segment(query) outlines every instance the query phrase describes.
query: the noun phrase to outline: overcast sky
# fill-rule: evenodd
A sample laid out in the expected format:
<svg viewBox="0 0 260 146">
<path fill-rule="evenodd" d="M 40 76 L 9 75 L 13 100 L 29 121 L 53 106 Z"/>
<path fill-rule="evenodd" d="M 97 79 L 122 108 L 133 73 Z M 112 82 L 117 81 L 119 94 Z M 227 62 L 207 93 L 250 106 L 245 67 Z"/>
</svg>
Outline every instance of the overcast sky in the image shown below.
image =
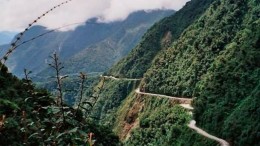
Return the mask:
<svg viewBox="0 0 260 146">
<path fill-rule="evenodd" d="M 135 11 L 142 10 L 168 9 L 179 10 L 188 0 L 73 0 L 69 3 L 64 5 L 53 11 L 40 20 L 37 24 L 42 25 L 49 28 L 54 28 L 62 26 L 68 24 L 80 22 L 84 22 L 90 18 L 97 17 L 104 22 L 108 22 L 125 19 L 130 13 Z M 0 0 L 0 31 L 20 31 L 26 27 L 32 21 L 50 8 L 66 0 Z M 73 29 L 72 27 L 69 29 Z"/>
</svg>

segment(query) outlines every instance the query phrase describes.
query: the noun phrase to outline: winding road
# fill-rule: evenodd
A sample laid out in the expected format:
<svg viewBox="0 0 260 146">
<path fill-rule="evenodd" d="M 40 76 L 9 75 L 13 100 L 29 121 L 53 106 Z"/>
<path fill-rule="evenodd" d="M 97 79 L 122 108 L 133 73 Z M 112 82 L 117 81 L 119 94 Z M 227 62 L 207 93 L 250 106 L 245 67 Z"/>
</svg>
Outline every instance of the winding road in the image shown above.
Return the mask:
<svg viewBox="0 0 260 146">
<path fill-rule="evenodd" d="M 101 75 L 99 76 L 103 77 L 107 79 L 120 80 L 133 81 L 137 81 L 142 79 L 136 79 L 122 78 L 117 78 L 113 76 L 103 76 Z"/>
<path fill-rule="evenodd" d="M 196 122 L 197 121 L 193 120 L 188 124 L 188 127 L 194 130 L 198 133 L 210 139 L 217 141 L 219 143 L 220 143 L 221 146 L 230 146 L 228 142 L 222 139 L 212 135 L 201 129 L 196 126 Z"/>
<path fill-rule="evenodd" d="M 142 92 L 141 93 L 140 88 L 138 88 L 134 91 L 138 94 L 153 96 L 165 98 L 173 99 L 178 101 L 183 104 L 180 105 L 185 105 L 185 107 L 189 107 L 187 106 L 190 105 L 192 100 L 191 98 L 183 98 L 170 96 L 158 94 L 148 93 Z"/>
<path fill-rule="evenodd" d="M 190 110 L 190 111 L 194 109 L 191 105 L 192 99 L 188 98 L 183 98 L 170 96 L 159 94 L 150 93 L 142 92 L 141 93 L 140 88 L 138 88 L 134 91 L 138 94 L 153 96 L 159 97 L 172 99 L 180 101 L 181 104 L 179 105 L 186 109 Z M 221 146 L 230 146 L 230 144 L 226 141 L 223 139 L 217 137 L 208 133 L 202 129 L 196 126 L 196 122 L 195 120 L 191 120 L 189 124 L 188 123 L 188 127 L 194 130 L 199 134 L 204 136 L 208 138 L 218 142 Z M 120 78 L 116 78 L 112 76 L 101 76 L 103 77 L 115 80 L 129 80 L 127 81 L 142 80 L 140 79 L 134 79 Z M 189 113 L 192 115 L 192 112 Z"/>
</svg>

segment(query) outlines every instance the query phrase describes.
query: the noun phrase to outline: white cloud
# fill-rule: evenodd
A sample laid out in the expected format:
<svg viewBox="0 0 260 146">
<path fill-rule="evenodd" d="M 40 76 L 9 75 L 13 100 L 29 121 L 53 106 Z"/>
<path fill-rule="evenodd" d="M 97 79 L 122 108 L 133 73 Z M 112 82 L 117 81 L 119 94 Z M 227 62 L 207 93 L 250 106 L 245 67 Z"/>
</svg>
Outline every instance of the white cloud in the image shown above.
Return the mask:
<svg viewBox="0 0 260 146">
<path fill-rule="evenodd" d="M 118 20 L 122 20 L 126 18 L 130 13 L 140 10 L 168 9 L 179 10 L 188 0 L 73 0 L 69 3 L 64 5 L 53 11 L 40 20 L 37 24 L 45 26 L 49 28 L 56 28 L 68 24 L 79 22 L 83 22 L 89 19 L 89 18 L 98 17 L 100 21 L 107 22 Z M 19 31 L 23 29 L 31 22 L 36 18 L 53 6 L 65 1 L 66 0 L 0 0 L 0 31 Z"/>
</svg>

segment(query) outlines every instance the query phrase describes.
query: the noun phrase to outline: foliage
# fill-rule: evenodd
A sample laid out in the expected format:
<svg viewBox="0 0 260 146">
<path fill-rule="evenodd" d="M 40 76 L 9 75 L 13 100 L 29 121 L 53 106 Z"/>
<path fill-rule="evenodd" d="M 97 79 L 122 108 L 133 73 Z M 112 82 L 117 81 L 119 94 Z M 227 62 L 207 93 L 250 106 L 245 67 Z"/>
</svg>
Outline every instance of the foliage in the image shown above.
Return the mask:
<svg viewBox="0 0 260 146">
<path fill-rule="evenodd" d="M 41 89 L 37 89 L 32 85 L 30 80 L 25 79 L 21 80 L 18 79 L 8 72 L 6 67 L 4 65 L 0 73 L 0 78 L 1 82 L 0 87 L 0 122 L 4 124 L 0 124 L 0 137 L 1 145 L 77 145 L 87 145 L 88 135 L 90 132 L 95 134 L 96 145 L 115 145 L 119 144 L 118 138 L 106 127 L 98 125 L 90 120 L 84 119 L 81 112 L 78 112 L 74 117 L 75 110 L 63 103 L 64 115 L 64 120 L 63 120 L 60 106 L 56 106 L 55 99 L 51 97 L 47 91 Z"/>
<path fill-rule="evenodd" d="M 260 121 L 260 114 L 259 110 L 260 104 L 259 106 L 260 100 L 260 85 L 259 82 L 257 86 L 248 97 L 241 101 L 237 107 L 234 110 L 227 118 L 224 123 L 223 130 L 223 136 L 228 138 L 232 141 L 236 141 L 232 144 L 234 145 L 260 145 L 259 140 L 258 142 L 259 137 L 258 133 L 260 130 L 259 119 Z M 237 140 L 235 139 L 239 139 L 239 141 Z"/>
<path fill-rule="evenodd" d="M 259 145 L 259 141 L 254 140 L 259 138 L 258 131 L 259 133 L 259 112 L 260 102 L 258 102 L 259 95 L 256 90 L 259 89 L 260 71 L 260 48 L 259 44 L 260 32 L 259 28 L 260 26 L 260 21 L 256 18 L 260 11 L 260 4 L 255 1 L 248 1 L 245 6 L 247 13 L 244 15 L 241 29 L 237 32 L 232 41 L 226 46 L 224 51 L 217 57 L 215 59 L 208 71 L 198 83 L 196 87 L 198 97 L 201 97 L 195 102 L 196 110 L 196 117 L 204 127 L 229 140 L 235 145 Z M 212 125 L 206 123 L 213 120 Z M 225 126 L 221 128 L 215 128 L 223 125 Z M 215 106 L 211 106 L 213 102 Z M 231 127 L 230 123 L 234 124 Z"/>
<path fill-rule="evenodd" d="M 259 2 L 252 0 L 245 1 L 243 0 L 216 0 L 206 11 L 203 15 L 184 31 L 178 40 L 174 42 L 170 48 L 156 57 L 151 68 L 146 73 L 141 86 L 145 88 L 145 91 L 169 95 L 189 97 L 196 97 L 194 102 L 195 110 L 195 118 L 199 126 L 219 137 L 226 139 L 232 144 L 237 145 L 256 145 L 260 144 L 255 140 L 260 137 L 256 134 L 259 130 L 259 111 L 259 102 L 256 102 L 257 93 L 255 92 L 260 78 L 260 50 L 259 46 L 260 28 L 259 14 L 260 10 Z M 231 123 L 238 123 L 232 127 Z M 254 111 L 257 116 L 253 116 Z M 230 125 L 233 129 L 228 129 Z"/>
<path fill-rule="evenodd" d="M 75 75 L 71 76 L 68 77 L 70 78 L 65 78 L 63 81 L 63 89 L 64 102 L 69 105 L 72 106 L 76 103 L 77 103 L 77 99 L 80 97 L 78 87 L 79 87 L 80 79 Z M 39 80 L 38 82 L 34 82 L 36 85 L 36 87 L 45 89 L 49 92 L 54 94 L 56 86 L 54 78 L 49 77 L 47 83 L 46 80 Z M 97 82 L 99 77 L 95 76 L 88 76 L 88 78 L 84 83 L 85 88 L 84 93 L 84 95 L 86 95 L 94 84 Z"/>
<path fill-rule="evenodd" d="M 228 43 L 230 43 L 242 24 L 243 16 L 246 12 L 244 7 L 241 7 L 236 4 L 231 4 L 229 8 L 228 6 L 223 4 L 219 5 L 217 1 L 208 9 L 206 13 L 187 29 L 183 33 L 181 37 L 164 53 L 157 56 L 153 64 L 153 67 L 149 69 L 149 70 L 145 77 L 145 84 L 143 85 L 147 91 L 152 91 L 158 93 L 162 93 L 167 95 L 186 96 L 191 97 L 195 88 L 196 84 L 202 75 L 206 73 L 211 64 Z M 239 13 L 242 17 L 236 17 Z M 232 13 L 235 9 L 237 13 Z M 159 86 L 161 88 L 156 88 Z"/>
</svg>

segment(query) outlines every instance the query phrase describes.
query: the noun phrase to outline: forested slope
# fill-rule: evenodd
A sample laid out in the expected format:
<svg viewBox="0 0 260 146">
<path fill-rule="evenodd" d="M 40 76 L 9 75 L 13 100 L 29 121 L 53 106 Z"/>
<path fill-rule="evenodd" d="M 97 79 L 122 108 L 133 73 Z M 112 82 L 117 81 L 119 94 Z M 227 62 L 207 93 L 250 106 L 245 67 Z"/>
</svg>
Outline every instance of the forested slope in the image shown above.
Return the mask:
<svg viewBox="0 0 260 146">
<path fill-rule="evenodd" d="M 214 0 L 193 0 L 188 2 L 184 7 L 173 15 L 162 20 L 149 29 L 143 37 L 141 41 L 128 55 L 113 66 L 107 73 L 116 76 L 125 77 L 138 78 L 143 77 L 143 75 L 151 65 L 151 63 L 154 58 L 160 51 L 160 50 L 168 48 L 171 43 L 175 40 L 178 39 L 183 30 L 186 28 L 203 13 L 212 2 Z"/>
<path fill-rule="evenodd" d="M 143 145 L 147 144 L 154 145 L 206 145 L 216 145 L 216 143 L 193 132 L 186 126 L 191 118 L 187 118 L 187 112 L 179 107 L 175 107 L 176 103 L 167 99 L 155 98 L 148 96 L 139 96 L 134 91 L 137 87 L 139 83 L 133 83 L 133 81 L 113 80 L 105 80 L 104 88 L 92 114 L 98 122 L 111 126 L 120 138 L 122 140 L 126 140 L 124 145 Z M 136 78 L 140 78 L 152 62 L 153 57 L 158 54 L 160 49 L 169 47 L 172 42 L 178 38 L 182 31 L 202 14 L 205 9 L 207 9 L 212 1 L 200 1 L 194 0 L 189 3 L 181 10 L 174 15 L 159 22 L 152 27 L 143 38 L 143 40 L 128 56 L 112 67 L 112 68 L 108 74 L 121 77 Z M 148 45 L 156 50 L 147 49 L 144 45 Z M 174 32 L 176 36 L 172 35 L 170 31 Z M 157 49 L 155 43 L 159 46 Z M 143 52 L 141 53 L 133 53 L 135 52 Z M 153 54 L 152 57 L 149 55 Z"/>
<path fill-rule="evenodd" d="M 187 3 L 181 10 L 177 12 L 173 15 L 160 21 L 147 31 L 139 45 L 128 54 L 126 58 L 123 59 L 113 66 L 108 73 L 112 75 L 123 77 L 135 78 L 142 77 L 144 72 L 147 70 L 152 62 L 153 57 L 158 54 L 160 49 L 162 49 L 162 43 L 164 35 L 168 36 L 169 41 L 164 43 L 165 47 L 169 46 L 173 40 L 176 40 L 184 29 L 203 13 L 207 8 L 213 0 L 193 0 Z M 105 86 L 100 98 L 95 109 L 95 115 L 106 115 L 99 120 L 109 123 L 113 121 L 107 121 L 102 119 L 107 119 L 109 114 L 107 115 L 102 112 L 108 113 L 109 109 L 116 110 L 122 102 L 128 95 L 130 90 L 134 90 L 131 86 L 131 88 L 127 87 L 127 84 L 130 84 L 130 81 L 114 82 L 116 81 L 106 80 Z M 116 102 L 116 107 L 112 100 L 118 101 L 117 97 L 120 98 L 120 102 Z M 137 87 L 138 84 L 133 87 Z"/>
<path fill-rule="evenodd" d="M 142 41 L 129 55 L 114 66 L 108 74 L 121 77 L 136 78 L 141 78 L 145 72 L 144 78 L 141 83 L 141 87 L 145 92 L 156 93 L 181 97 L 193 97 L 194 117 L 199 127 L 216 136 L 226 140 L 232 145 L 245 146 L 254 146 L 259 145 L 259 134 L 260 128 L 259 124 L 260 120 L 259 84 L 260 76 L 260 18 L 259 20 L 260 9 L 259 2 L 254 0 L 214 0 L 212 4 L 208 7 L 211 1 L 204 1 L 206 11 L 201 12 L 199 7 L 194 7 L 201 2 L 193 0 L 173 16 L 167 18 L 156 24 L 147 32 Z M 155 128 L 161 128 L 165 126 L 164 124 L 157 124 L 163 121 L 167 123 L 167 119 L 162 118 L 156 118 L 164 114 L 168 116 L 179 113 L 175 109 L 171 109 L 176 113 L 167 113 L 166 109 L 162 112 L 159 104 L 147 113 L 146 112 L 150 105 L 143 104 L 145 99 L 147 103 L 152 101 L 151 97 L 140 98 L 133 93 L 124 99 L 115 114 L 116 123 L 115 131 L 122 137 L 126 137 L 125 132 L 129 134 L 132 129 L 135 129 L 132 136 L 126 143 L 126 145 L 146 144 L 157 145 L 167 144 L 167 140 L 160 131 L 154 132 Z M 196 145 L 215 145 L 211 142 L 201 143 L 200 138 L 181 128 L 180 137 L 176 138 L 175 144 Z M 187 19 L 180 19 L 178 24 L 185 23 L 187 29 L 182 28 L 177 33 L 171 30 L 168 22 L 175 23 L 173 19 L 169 18 L 188 16 L 179 14 L 194 5 L 193 11 L 186 12 L 195 16 L 194 21 L 187 24 Z M 185 126 L 181 123 L 178 128 Z M 113 86 L 110 86 L 110 90 L 114 90 Z M 174 138 L 173 134 L 167 136 Z M 112 95 L 109 100 L 114 100 Z M 182 117 L 177 117 L 176 121 Z M 190 133 L 185 136 L 185 132 Z M 157 99 L 158 102 L 163 99 Z M 163 51 L 159 51 L 164 47 Z M 171 107 L 163 106 L 167 108 Z"/>
<path fill-rule="evenodd" d="M 233 145 L 259 145 L 258 139 L 260 115 L 259 111 L 260 103 L 257 101 L 259 97 L 260 64 L 260 47 L 259 43 L 260 39 L 260 20 L 259 22 L 260 5 L 258 1 L 250 0 L 216 0 L 204 14 L 188 28 L 184 31 L 179 39 L 166 51 L 156 57 L 151 67 L 145 75 L 142 85 L 144 91 L 169 95 L 189 97 L 196 97 L 194 102 L 195 110 L 195 117 L 199 125 L 207 130 L 220 137 L 227 139 Z"/>
</svg>

